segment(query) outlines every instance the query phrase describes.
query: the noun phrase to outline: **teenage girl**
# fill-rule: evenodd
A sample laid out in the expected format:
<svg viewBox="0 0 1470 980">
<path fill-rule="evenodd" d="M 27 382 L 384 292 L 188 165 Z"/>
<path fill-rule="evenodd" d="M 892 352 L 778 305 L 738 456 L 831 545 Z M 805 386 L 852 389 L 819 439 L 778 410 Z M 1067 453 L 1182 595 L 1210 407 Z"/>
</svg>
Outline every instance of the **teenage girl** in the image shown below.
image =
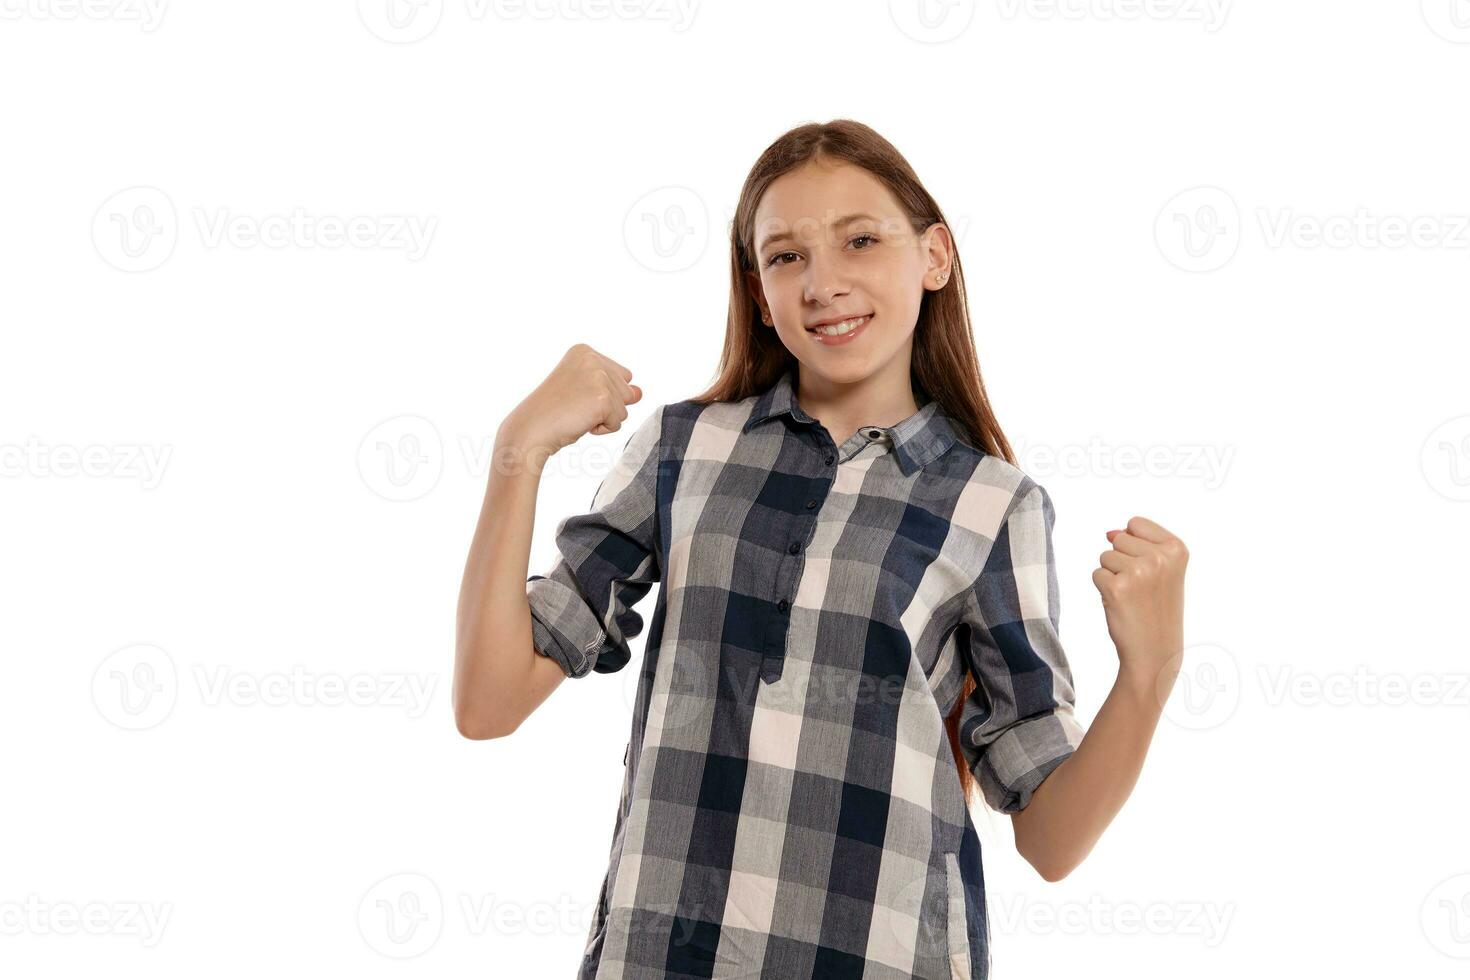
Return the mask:
<svg viewBox="0 0 1470 980">
<path fill-rule="evenodd" d="M 625 365 L 581 343 L 500 423 L 493 470 L 467 562 L 459 601 L 454 706 L 459 731 L 474 740 L 507 736 L 564 680 L 623 669 L 644 619 L 634 604 L 661 582 L 645 645 L 609 862 L 578 975 L 585 980 L 682 977 L 862 978 L 986 978 L 990 968 L 990 929 L 972 801 L 1011 816 L 1017 849 L 1047 882 L 1063 879 L 1090 851 L 1130 794 L 1182 660 L 1185 544 L 1157 523 L 1137 515 L 1113 531 L 1092 575 L 1119 660 L 1116 680 L 1085 733 L 1076 719 L 1071 670 L 1057 632 L 1059 608 L 1049 493 L 1020 470 L 988 403 L 973 343 L 958 252 L 942 212 L 896 149 L 866 125 L 843 120 L 794 128 L 765 150 L 746 179 L 731 232 L 731 298 L 723 353 L 714 384 L 697 397 L 659 404 L 634 428 L 588 509 L 557 525 L 557 562 L 543 574 L 527 574 L 538 481 L 547 458 L 587 434 L 618 432 L 644 394 Z"/>
</svg>

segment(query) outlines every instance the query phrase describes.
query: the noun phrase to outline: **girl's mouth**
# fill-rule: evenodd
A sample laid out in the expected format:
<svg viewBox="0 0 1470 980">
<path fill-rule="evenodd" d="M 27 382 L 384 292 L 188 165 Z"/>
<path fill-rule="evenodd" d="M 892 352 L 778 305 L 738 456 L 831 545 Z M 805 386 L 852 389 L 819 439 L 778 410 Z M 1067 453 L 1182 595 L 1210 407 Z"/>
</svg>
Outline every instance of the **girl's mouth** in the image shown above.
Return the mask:
<svg viewBox="0 0 1470 980">
<path fill-rule="evenodd" d="M 816 342 L 829 346 L 841 345 L 853 342 L 863 331 L 872 318 L 872 313 L 864 316 L 852 318 L 839 323 L 807 328 L 807 332 Z"/>
</svg>

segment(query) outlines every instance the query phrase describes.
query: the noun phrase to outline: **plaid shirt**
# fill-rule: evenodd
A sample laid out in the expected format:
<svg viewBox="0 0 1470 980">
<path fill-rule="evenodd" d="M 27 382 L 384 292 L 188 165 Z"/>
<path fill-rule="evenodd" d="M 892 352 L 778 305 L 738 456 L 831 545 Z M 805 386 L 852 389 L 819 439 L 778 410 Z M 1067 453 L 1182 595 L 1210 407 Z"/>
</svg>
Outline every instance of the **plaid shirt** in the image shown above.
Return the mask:
<svg viewBox="0 0 1470 980">
<path fill-rule="evenodd" d="M 589 512 L 565 518 L 556 529 L 556 565 L 527 583 L 535 647 L 572 677 L 622 670 L 644 622 L 633 605 L 661 580 L 640 672 L 610 858 L 578 980 L 710 977 L 985 980 L 991 963 L 981 855 L 943 723 L 969 670 L 980 686 L 964 705 L 960 726 L 964 755 L 990 807 L 1014 813 L 1081 741 L 1069 666 L 1058 636 L 1058 597 L 1051 538 L 1054 514 L 1048 493 L 1016 467 L 963 441 L 958 425 L 934 399 L 894 427 L 862 426 L 841 445 L 796 403 L 792 367 L 764 392 L 734 402 L 662 404 L 628 437 L 615 470 L 600 483 Z"/>
</svg>

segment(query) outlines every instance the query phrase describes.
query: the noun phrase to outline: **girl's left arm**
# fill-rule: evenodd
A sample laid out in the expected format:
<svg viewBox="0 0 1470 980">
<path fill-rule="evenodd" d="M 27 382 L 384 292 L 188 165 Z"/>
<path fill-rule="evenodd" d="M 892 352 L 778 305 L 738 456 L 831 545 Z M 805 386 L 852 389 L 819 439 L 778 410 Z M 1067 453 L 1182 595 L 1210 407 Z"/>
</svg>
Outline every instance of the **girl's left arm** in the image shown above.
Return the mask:
<svg viewBox="0 0 1470 980">
<path fill-rule="evenodd" d="M 1133 516 L 1125 529 L 1107 532 L 1113 548 L 1102 553 L 1092 580 L 1100 592 L 1111 638 L 1119 653 L 1119 671 L 1114 686 L 1076 750 L 1037 786 L 1027 806 L 1011 815 L 1017 849 L 1047 881 L 1058 881 L 1082 862 L 1127 800 L 1137 780 L 1156 727 L 1181 666 L 1183 649 L 1183 588 L 1188 552 L 1182 541 L 1152 520 Z"/>
</svg>

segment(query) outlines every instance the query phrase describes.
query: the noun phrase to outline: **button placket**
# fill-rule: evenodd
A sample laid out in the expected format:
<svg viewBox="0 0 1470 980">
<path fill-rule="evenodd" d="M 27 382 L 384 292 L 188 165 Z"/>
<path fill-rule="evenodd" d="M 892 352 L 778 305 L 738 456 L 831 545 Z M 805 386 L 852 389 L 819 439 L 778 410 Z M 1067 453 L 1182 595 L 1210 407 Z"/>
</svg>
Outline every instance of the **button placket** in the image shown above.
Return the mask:
<svg viewBox="0 0 1470 980">
<path fill-rule="evenodd" d="M 817 449 L 822 461 L 823 474 L 812 477 L 808 494 L 803 506 L 792 522 L 792 536 L 787 547 L 788 558 L 782 558 L 776 577 L 775 602 L 776 613 L 768 630 L 767 648 L 762 659 L 760 679 L 768 684 L 777 681 L 783 675 L 786 646 L 789 637 L 790 611 L 805 563 L 803 552 L 805 543 L 812 537 L 821 507 L 830 489 L 832 481 L 831 469 L 836 460 L 834 445 L 828 437 Z"/>
</svg>

